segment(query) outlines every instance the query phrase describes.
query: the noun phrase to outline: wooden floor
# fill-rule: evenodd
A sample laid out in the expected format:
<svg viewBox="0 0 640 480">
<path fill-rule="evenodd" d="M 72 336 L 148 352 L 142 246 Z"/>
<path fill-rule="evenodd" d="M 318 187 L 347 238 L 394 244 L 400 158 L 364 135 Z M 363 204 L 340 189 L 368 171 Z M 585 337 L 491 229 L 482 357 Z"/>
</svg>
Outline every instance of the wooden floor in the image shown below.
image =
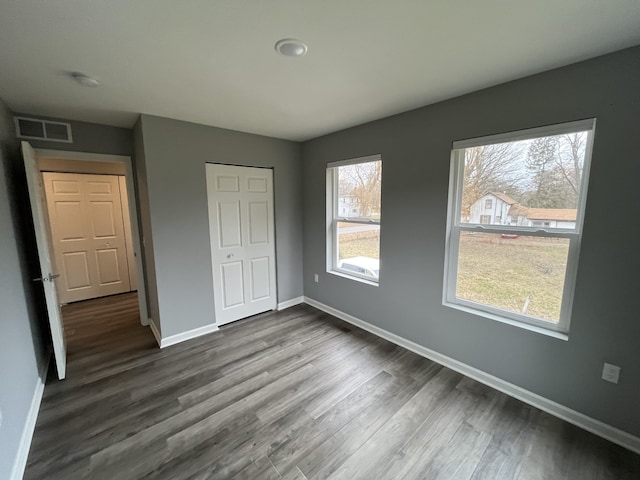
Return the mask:
<svg viewBox="0 0 640 480">
<path fill-rule="evenodd" d="M 150 330 L 139 325 L 135 293 L 73 304 L 64 309 L 69 351 L 68 379 L 60 383 L 51 377 L 47 384 L 26 471 L 25 479 L 286 479 L 580 479 L 640 479 L 640 456 L 632 453 L 463 376 L 304 305 L 239 321 L 206 336 L 159 351 Z"/>
</svg>

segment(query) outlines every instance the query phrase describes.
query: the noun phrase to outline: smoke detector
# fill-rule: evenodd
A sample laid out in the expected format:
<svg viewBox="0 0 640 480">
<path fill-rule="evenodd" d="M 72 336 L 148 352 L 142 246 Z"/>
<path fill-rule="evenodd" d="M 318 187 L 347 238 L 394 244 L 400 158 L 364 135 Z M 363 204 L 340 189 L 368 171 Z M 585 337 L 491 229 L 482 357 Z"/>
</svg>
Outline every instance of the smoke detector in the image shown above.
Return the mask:
<svg viewBox="0 0 640 480">
<path fill-rule="evenodd" d="M 86 87 L 96 87 L 100 85 L 100 82 L 96 78 L 86 74 L 79 72 L 72 72 L 70 76 L 80 84 Z"/>
<path fill-rule="evenodd" d="M 275 45 L 275 50 L 279 53 L 284 56 L 293 57 L 301 57 L 307 54 L 308 48 L 306 44 L 299 40 L 290 38 L 286 38 L 278 41 Z"/>
</svg>

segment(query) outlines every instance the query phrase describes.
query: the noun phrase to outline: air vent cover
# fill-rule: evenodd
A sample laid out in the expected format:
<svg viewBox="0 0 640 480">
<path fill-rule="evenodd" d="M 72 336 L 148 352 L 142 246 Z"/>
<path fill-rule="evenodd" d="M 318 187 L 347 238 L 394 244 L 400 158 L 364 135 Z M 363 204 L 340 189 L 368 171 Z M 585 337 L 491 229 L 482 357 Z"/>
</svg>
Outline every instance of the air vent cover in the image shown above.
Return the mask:
<svg viewBox="0 0 640 480">
<path fill-rule="evenodd" d="M 69 123 L 48 121 L 33 118 L 21 117 L 14 117 L 17 137 L 27 139 L 37 139 L 57 142 L 72 143 L 72 138 L 71 127 Z"/>
</svg>

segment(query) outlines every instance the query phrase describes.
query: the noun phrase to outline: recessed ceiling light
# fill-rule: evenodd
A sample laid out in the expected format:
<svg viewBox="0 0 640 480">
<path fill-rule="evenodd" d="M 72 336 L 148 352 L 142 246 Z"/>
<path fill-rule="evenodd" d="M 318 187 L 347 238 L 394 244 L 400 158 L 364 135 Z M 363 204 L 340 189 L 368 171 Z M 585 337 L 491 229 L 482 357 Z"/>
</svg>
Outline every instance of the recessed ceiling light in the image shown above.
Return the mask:
<svg viewBox="0 0 640 480">
<path fill-rule="evenodd" d="M 290 57 L 302 57 L 307 53 L 308 49 L 307 45 L 301 41 L 296 39 L 288 38 L 279 40 L 275 45 L 275 50 L 282 55 Z"/>
<path fill-rule="evenodd" d="M 88 87 L 96 87 L 100 85 L 100 82 L 96 78 L 80 72 L 72 72 L 71 75 L 72 78 L 82 85 Z"/>
</svg>

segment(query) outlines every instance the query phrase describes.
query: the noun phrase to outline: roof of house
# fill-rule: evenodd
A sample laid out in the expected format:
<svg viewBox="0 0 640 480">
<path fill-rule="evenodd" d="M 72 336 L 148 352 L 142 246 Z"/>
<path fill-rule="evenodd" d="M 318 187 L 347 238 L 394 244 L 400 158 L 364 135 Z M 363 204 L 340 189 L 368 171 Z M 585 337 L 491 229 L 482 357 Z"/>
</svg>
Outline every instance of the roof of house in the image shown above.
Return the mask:
<svg viewBox="0 0 640 480">
<path fill-rule="evenodd" d="M 544 220 L 567 221 L 576 221 L 577 215 L 577 209 L 564 209 L 542 208 L 528 208 L 527 218 L 534 220 Z"/>
<path fill-rule="evenodd" d="M 518 202 L 507 195 L 502 193 L 492 192 L 489 193 L 506 203 L 510 205 L 513 205 L 518 203 Z"/>
<path fill-rule="evenodd" d="M 528 208 L 522 205 L 518 204 L 513 204 L 509 209 L 508 213 L 511 217 L 524 216 L 526 217 L 528 213 Z"/>
</svg>

